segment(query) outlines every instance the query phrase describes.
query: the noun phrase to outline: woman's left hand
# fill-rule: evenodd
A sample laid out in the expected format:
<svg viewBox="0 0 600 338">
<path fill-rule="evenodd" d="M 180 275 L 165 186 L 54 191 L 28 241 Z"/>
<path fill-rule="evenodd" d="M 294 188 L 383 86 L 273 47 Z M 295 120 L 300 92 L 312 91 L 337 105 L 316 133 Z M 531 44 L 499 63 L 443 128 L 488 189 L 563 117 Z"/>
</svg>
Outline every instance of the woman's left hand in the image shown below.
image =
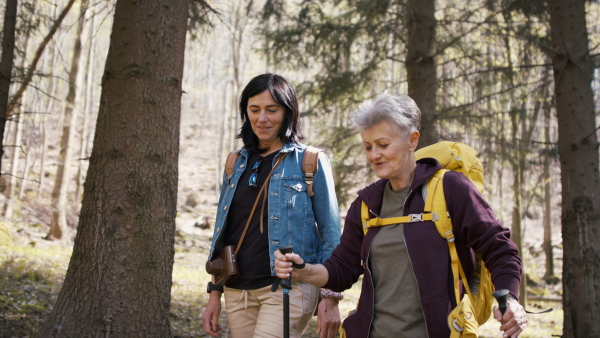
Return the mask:
<svg viewBox="0 0 600 338">
<path fill-rule="evenodd" d="M 494 307 L 493 312 L 495 319 L 499 321 L 502 325 L 501 324 L 500 330 L 504 332 L 503 337 L 506 338 L 517 338 L 522 333 L 525 328 L 528 321 L 526 313 L 524 309 L 518 301 L 514 299 L 509 299 L 507 308 L 503 316 L 497 306 Z"/>
<path fill-rule="evenodd" d="M 341 322 L 341 318 L 339 309 L 338 305 L 339 301 L 325 298 L 320 301 L 318 305 L 317 318 L 317 334 L 320 334 L 320 338 L 335 338 L 338 332 Z"/>
</svg>

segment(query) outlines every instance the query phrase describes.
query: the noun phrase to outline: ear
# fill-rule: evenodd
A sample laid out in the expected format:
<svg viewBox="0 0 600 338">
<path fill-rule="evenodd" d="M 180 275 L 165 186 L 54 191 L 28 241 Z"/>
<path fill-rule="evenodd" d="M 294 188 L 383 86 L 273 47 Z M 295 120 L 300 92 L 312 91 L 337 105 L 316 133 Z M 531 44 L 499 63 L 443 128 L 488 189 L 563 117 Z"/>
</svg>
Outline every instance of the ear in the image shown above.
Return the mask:
<svg viewBox="0 0 600 338">
<path fill-rule="evenodd" d="M 409 139 L 410 144 L 410 148 L 409 148 L 411 152 L 414 152 L 418 145 L 419 137 L 420 139 L 420 133 L 417 131 L 415 131 L 411 133 Z"/>
</svg>

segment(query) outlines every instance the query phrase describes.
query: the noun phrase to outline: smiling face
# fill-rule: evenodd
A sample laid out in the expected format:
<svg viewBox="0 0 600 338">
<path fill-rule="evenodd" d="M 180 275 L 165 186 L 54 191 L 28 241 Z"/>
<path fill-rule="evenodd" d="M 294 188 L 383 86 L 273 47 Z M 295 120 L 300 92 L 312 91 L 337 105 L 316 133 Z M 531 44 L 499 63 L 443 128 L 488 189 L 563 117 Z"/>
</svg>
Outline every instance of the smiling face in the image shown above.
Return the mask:
<svg viewBox="0 0 600 338">
<path fill-rule="evenodd" d="M 284 145 L 279 136 L 279 132 L 283 125 L 285 117 L 285 108 L 277 103 L 273 98 L 269 91 L 265 91 L 248 99 L 247 112 L 250 123 L 254 134 L 258 137 L 261 149 L 267 149 L 266 153 L 280 149 Z"/>
<path fill-rule="evenodd" d="M 361 131 L 361 136 L 365 149 L 367 160 L 371 163 L 376 175 L 380 178 L 389 179 L 392 186 L 393 190 L 398 190 L 410 184 L 413 172 L 416 166 L 414 158 L 414 152 L 417 146 L 420 133 L 417 131 L 412 132 L 407 140 L 405 133 L 398 132 L 397 128 L 394 128 L 390 122 L 383 121 L 374 125 L 367 129 Z"/>
</svg>

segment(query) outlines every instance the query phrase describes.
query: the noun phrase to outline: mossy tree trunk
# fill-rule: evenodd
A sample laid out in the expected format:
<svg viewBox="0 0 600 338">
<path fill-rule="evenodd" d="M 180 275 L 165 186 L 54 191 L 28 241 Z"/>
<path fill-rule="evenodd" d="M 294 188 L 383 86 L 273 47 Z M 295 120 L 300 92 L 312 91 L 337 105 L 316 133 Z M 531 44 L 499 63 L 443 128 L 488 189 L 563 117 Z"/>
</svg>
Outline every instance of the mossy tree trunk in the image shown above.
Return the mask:
<svg viewBox="0 0 600 338">
<path fill-rule="evenodd" d="M 117 0 L 112 33 L 103 79 L 100 107 L 88 173 L 85 185 L 78 230 L 69 267 L 55 306 L 37 337 L 50 337 L 54 334 L 61 337 L 171 337 L 169 317 L 174 245 L 177 187 L 180 116 L 184 52 L 189 4 L 188 0 L 157 0 L 135 1 Z"/>
<path fill-rule="evenodd" d="M 563 257 L 563 290 L 564 322 L 563 337 L 600 337 L 600 199 L 599 150 L 598 133 L 591 81 L 593 76 L 593 67 L 590 56 L 586 23 L 585 0 L 549 0 L 554 77 L 559 137 L 558 141 L 561 169 L 562 197 L 562 217 Z"/>
</svg>

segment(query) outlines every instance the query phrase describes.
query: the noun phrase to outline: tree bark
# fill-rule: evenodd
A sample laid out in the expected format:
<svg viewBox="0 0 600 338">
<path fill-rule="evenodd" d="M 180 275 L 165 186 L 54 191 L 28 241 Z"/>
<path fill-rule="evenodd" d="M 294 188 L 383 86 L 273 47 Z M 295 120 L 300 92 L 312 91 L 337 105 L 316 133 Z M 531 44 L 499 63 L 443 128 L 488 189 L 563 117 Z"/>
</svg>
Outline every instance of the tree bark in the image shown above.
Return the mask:
<svg viewBox="0 0 600 338">
<path fill-rule="evenodd" d="M 38 334 L 39 337 L 61 336 L 72 337 L 170 337 L 170 295 L 172 280 L 177 189 L 180 116 L 184 51 L 189 7 L 188 0 L 159 0 L 135 1 L 117 0 L 112 35 L 104 73 L 99 113 L 89 170 L 85 183 L 80 219 L 72 256 L 62 289 L 47 321 Z"/>
<path fill-rule="evenodd" d="M 82 0 L 80 4 L 80 12 L 72 55 L 68 81 L 69 86 L 65 102 L 61 140 L 59 154 L 57 161 L 57 172 L 52 193 L 52 204 L 54 208 L 52 212 L 50 228 L 50 237 L 60 240 L 67 229 L 67 221 L 68 189 L 71 177 L 71 166 L 74 140 L 73 140 L 78 114 L 78 110 L 74 109 L 76 103 L 77 83 L 82 45 L 81 39 L 85 21 L 85 13 L 89 4 L 87 0 Z"/>
<path fill-rule="evenodd" d="M 600 202 L 599 151 L 598 134 L 591 82 L 593 75 L 593 67 L 589 52 L 585 4 L 585 0 L 549 0 L 554 77 L 559 136 L 558 141 L 561 169 L 562 197 L 562 232 L 564 248 L 563 277 L 563 295 L 564 317 L 563 337 L 600 337 L 600 264 Z"/>
<path fill-rule="evenodd" d="M 4 146 L 3 141 L 7 118 L 8 118 L 8 107 L 12 70 L 13 66 L 15 43 L 16 19 L 18 0 L 6 0 L 5 14 L 4 17 L 2 41 L 2 55 L 0 61 L 0 175 L 2 174 L 1 167 L 1 160 L 4 154 Z"/>
<path fill-rule="evenodd" d="M 408 0 L 408 36 L 406 64 L 408 87 L 408 94 L 417 104 L 422 114 L 421 121 L 419 148 L 435 143 L 440 139 L 435 126 L 436 120 L 437 78 L 435 57 L 436 49 L 435 33 L 436 29 L 435 10 L 435 0 Z"/>
</svg>

